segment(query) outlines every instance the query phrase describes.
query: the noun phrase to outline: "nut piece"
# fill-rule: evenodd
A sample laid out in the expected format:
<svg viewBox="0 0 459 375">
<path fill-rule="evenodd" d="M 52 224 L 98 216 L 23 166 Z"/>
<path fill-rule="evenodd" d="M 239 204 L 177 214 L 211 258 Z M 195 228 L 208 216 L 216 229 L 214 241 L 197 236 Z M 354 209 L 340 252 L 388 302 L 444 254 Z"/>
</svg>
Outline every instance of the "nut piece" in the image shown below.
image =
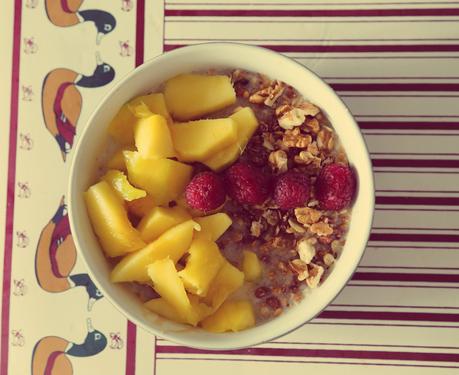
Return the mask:
<svg viewBox="0 0 459 375">
<path fill-rule="evenodd" d="M 268 87 L 262 89 L 256 92 L 249 97 L 249 102 L 256 104 L 260 104 L 263 103 L 268 106 L 272 107 L 276 101 L 282 94 L 284 90 L 284 86 L 282 82 L 276 80 Z"/>
<path fill-rule="evenodd" d="M 294 210 L 295 215 L 299 223 L 303 224 L 304 225 L 309 225 L 315 223 L 319 220 L 321 216 L 321 212 L 312 208 L 306 207 L 299 207 Z"/>
<path fill-rule="evenodd" d="M 326 253 L 323 257 L 323 261 L 325 265 L 330 266 L 335 262 L 335 259 L 333 255 L 329 253 Z"/>
<path fill-rule="evenodd" d="M 271 165 L 278 170 L 279 174 L 287 171 L 288 167 L 287 162 L 288 164 L 288 158 L 286 152 L 282 150 L 276 150 L 278 151 L 271 152 L 268 159 Z"/>
<path fill-rule="evenodd" d="M 278 217 L 277 211 L 268 209 L 264 211 L 262 215 L 265 219 L 268 224 L 272 226 L 276 225 L 279 221 L 279 215 Z"/>
<path fill-rule="evenodd" d="M 294 156 L 294 162 L 298 164 L 308 165 L 312 164 L 314 167 L 319 168 L 321 163 L 321 159 L 313 155 L 311 152 L 307 151 L 301 151 L 299 154 Z"/>
<path fill-rule="evenodd" d="M 292 130 L 286 130 L 283 137 L 282 141 L 282 145 L 286 147 L 307 148 L 308 146 L 312 141 L 312 136 L 308 135 L 301 134 L 299 129 L 297 128 L 296 128 Z"/>
<path fill-rule="evenodd" d="M 250 229 L 251 235 L 255 237 L 259 237 L 261 234 L 262 228 L 263 228 L 261 223 L 258 221 L 254 221 L 251 223 L 251 227 Z"/>
<path fill-rule="evenodd" d="M 262 133 L 263 143 L 263 147 L 271 151 L 275 150 L 274 145 L 275 142 L 273 134 L 268 132 L 264 132 L 266 133 Z"/>
<path fill-rule="evenodd" d="M 321 278 L 324 273 L 324 268 L 321 266 L 312 263 L 308 266 L 313 267 L 309 269 L 309 276 L 306 280 L 307 285 L 311 288 L 315 288 L 319 285 Z"/>
<path fill-rule="evenodd" d="M 298 275 L 297 277 L 299 281 L 307 280 L 305 279 L 308 278 L 309 274 L 308 267 L 306 263 L 299 259 L 295 259 L 291 261 L 290 260 L 289 265 L 293 272 L 294 272 Z"/>
<path fill-rule="evenodd" d="M 321 222 L 317 222 L 319 223 L 315 223 L 310 226 L 310 230 L 311 232 L 316 234 L 319 236 L 327 236 L 332 234 L 333 232 L 333 228 L 327 223 Z"/>
<path fill-rule="evenodd" d="M 330 128 L 326 127 L 323 127 L 319 132 L 317 136 L 317 144 L 320 150 L 321 149 L 325 149 L 329 151 L 333 150 L 334 144 L 334 139 L 333 134 Z"/>
<path fill-rule="evenodd" d="M 308 240 L 308 239 L 304 238 L 299 241 L 298 240 L 297 246 L 296 248 L 301 260 L 305 263 L 307 264 L 311 263 L 312 260 L 316 254 L 316 250 Z"/>
<path fill-rule="evenodd" d="M 318 120 L 315 118 L 310 118 L 312 119 L 307 119 L 304 125 L 313 133 L 316 134 L 318 133 L 320 129 L 320 125 Z"/>
<path fill-rule="evenodd" d="M 305 228 L 298 224 L 295 220 L 291 219 L 288 219 L 288 222 L 290 226 L 291 227 L 286 230 L 289 233 L 304 233 L 306 232 Z"/>
<path fill-rule="evenodd" d="M 320 113 L 320 109 L 311 103 L 309 102 L 304 102 L 297 106 L 304 112 L 305 116 L 311 116 L 313 117 Z"/>
</svg>

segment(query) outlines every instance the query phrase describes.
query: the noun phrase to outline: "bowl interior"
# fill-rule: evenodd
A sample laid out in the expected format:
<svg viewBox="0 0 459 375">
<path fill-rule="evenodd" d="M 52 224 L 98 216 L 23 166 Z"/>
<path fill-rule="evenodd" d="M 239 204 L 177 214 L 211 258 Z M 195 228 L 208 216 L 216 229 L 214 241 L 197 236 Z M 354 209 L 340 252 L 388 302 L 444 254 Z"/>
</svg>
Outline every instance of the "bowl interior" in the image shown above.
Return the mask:
<svg viewBox="0 0 459 375">
<path fill-rule="evenodd" d="M 146 63 L 121 80 L 118 84 L 98 106 L 80 137 L 73 160 L 69 190 L 69 216 L 74 240 L 87 265 L 93 279 L 107 298 L 131 320 L 154 334 L 188 346 L 212 349 L 228 349 L 248 346 L 272 339 L 288 332 L 314 317 L 333 300 L 351 276 L 363 253 L 372 223 L 374 199 L 373 177 L 367 149 L 356 123 L 346 107 L 329 86 L 307 69 L 292 60 L 274 52 L 257 47 L 226 43 L 214 43 L 182 48 L 160 56 Z M 214 334 L 190 327 L 169 322 L 146 310 L 135 296 L 125 288 L 109 281 L 109 267 L 91 227 L 83 198 L 83 192 L 94 182 L 100 156 L 107 142 L 107 125 L 122 105 L 133 97 L 155 89 L 164 81 L 180 73 L 205 70 L 209 68 L 239 68 L 261 73 L 288 83 L 325 112 L 336 131 L 358 176 L 359 186 L 346 243 L 342 252 L 332 271 L 320 288 L 310 291 L 302 302 L 268 323 L 237 333 Z"/>
</svg>

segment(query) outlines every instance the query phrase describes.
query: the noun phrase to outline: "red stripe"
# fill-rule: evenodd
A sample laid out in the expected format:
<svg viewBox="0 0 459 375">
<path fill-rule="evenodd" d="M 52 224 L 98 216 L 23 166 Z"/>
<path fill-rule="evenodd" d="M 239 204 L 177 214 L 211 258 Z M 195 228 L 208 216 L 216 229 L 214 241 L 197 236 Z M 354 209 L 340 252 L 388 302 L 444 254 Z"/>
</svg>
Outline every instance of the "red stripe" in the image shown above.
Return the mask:
<svg viewBox="0 0 459 375">
<path fill-rule="evenodd" d="M 159 354 L 210 354 L 263 356 L 299 357 L 339 358 L 355 359 L 382 360 L 413 361 L 424 361 L 447 362 L 459 362 L 459 353 L 439 353 L 417 352 L 378 351 L 366 350 L 347 350 L 325 349 L 310 349 L 288 348 L 274 348 L 256 347 L 244 349 L 211 351 L 180 346 L 172 346 L 164 345 L 157 348 Z"/>
<path fill-rule="evenodd" d="M 452 243 L 459 242 L 459 235 L 443 234 L 414 234 L 392 233 L 370 233 L 370 241 L 393 242 L 429 242 L 448 243 Z"/>
<path fill-rule="evenodd" d="M 397 281 L 420 282 L 434 282 L 455 283 L 459 283 L 459 274 L 443 274 L 403 273 L 393 273 L 371 272 L 356 272 L 353 276 L 352 281 Z"/>
<path fill-rule="evenodd" d="M 13 40 L 12 70 L 11 89 L 10 118 L 9 148 L 8 159 L 8 169 L 6 203 L 6 219 L 4 249 L 3 272 L 2 308 L 1 323 L 1 336 L 0 375 L 7 375 L 8 368 L 9 328 L 10 302 L 11 279 L 12 263 L 12 249 L 14 217 L 16 166 L 16 156 L 18 121 L 19 80 L 20 58 L 22 0 L 16 0 L 14 11 Z"/>
<path fill-rule="evenodd" d="M 376 311 L 349 311 L 327 310 L 321 313 L 317 318 L 326 319 L 336 319 L 359 320 L 377 320 L 414 321 L 443 322 L 450 322 L 459 323 L 459 314 L 441 313 L 431 313 L 409 312 L 398 312 Z"/>
<path fill-rule="evenodd" d="M 145 0 L 137 0 L 136 23 L 136 36 L 135 59 L 135 65 L 138 66 L 142 64 L 144 60 L 144 48 L 145 18 Z"/>
<path fill-rule="evenodd" d="M 394 121 L 389 122 L 379 121 L 360 121 L 358 122 L 360 129 L 378 129 L 406 130 L 404 129 L 411 130 L 459 130 L 459 122 L 432 122 L 418 121 L 414 122 Z"/>
<path fill-rule="evenodd" d="M 379 91 L 405 91 L 428 92 L 433 91 L 454 92 L 459 91 L 459 84 L 453 83 L 334 83 L 329 85 L 336 91 L 354 91 L 358 92 Z"/>
<path fill-rule="evenodd" d="M 127 320 L 127 325 L 126 348 L 126 354 L 125 375 L 135 375 L 136 363 L 136 326 L 131 322 Z"/>
<path fill-rule="evenodd" d="M 459 8 L 433 8 L 431 9 L 322 9 L 318 10 L 304 9 L 234 9 L 166 9 L 165 16 L 186 17 L 280 17 L 402 17 L 425 16 L 455 16 L 459 15 Z"/>
<path fill-rule="evenodd" d="M 459 168 L 459 160 L 453 160 L 431 159 L 373 159 L 371 164 L 375 167 L 408 167 L 431 168 Z"/>
<path fill-rule="evenodd" d="M 359 52 L 363 53 L 382 52 L 455 52 L 459 51 L 459 45 L 455 44 L 427 44 L 405 45 L 401 44 L 397 45 L 328 45 L 261 45 L 259 46 L 279 52 L 318 53 L 355 53 Z M 184 44 L 164 44 L 164 51 L 170 51 L 185 46 Z"/>
<path fill-rule="evenodd" d="M 413 197 L 389 196 L 376 196 L 376 204 L 387 205 L 436 205 L 455 206 L 459 206 L 459 197 Z"/>
</svg>

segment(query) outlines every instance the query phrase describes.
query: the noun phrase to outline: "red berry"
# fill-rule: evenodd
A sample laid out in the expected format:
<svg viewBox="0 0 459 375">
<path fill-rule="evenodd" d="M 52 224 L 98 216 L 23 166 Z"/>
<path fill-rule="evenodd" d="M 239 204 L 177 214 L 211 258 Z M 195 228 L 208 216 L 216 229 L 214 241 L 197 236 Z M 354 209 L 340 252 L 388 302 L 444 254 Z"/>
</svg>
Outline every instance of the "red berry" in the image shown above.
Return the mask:
<svg viewBox="0 0 459 375">
<path fill-rule="evenodd" d="M 263 174 L 260 170 L 249 164 L 240 162 L 227 169 L 225 173 L 228 191 L 230 196 L 239 203 L 253 205 L 261 204 L 269 197 L 269 180 L 267 176 Z"/>
<path fill-rule="evenodd" d="M 221 177 L 212 172 L 201 172 L 194 176 L 190 183 L 187 186 L 185 192 L 185 197 L 188 205 L 197 210 L 204 212 L 208 212 L 216 209 L 224 203 L 226 196 L 225 188 Z"/>
<path fill-rule="evenodd" d="M 288 172 L 279 176 L 274 189 L 274 201 L 280 208 L 285 210 L 303 206 L 308 201 L 310 196 L 309 179 L 306 175 L 296 172 Z"/>
<path fill-rule="evenodd" d="M 340 164 L 329 164 L 321 169 L 315 185 L 315 193 L 321 209 L 327 210 L 338 211 L 349 205 L 355 193 L 356 183 L 353 171 L 347 166 Z"/>
</svg>

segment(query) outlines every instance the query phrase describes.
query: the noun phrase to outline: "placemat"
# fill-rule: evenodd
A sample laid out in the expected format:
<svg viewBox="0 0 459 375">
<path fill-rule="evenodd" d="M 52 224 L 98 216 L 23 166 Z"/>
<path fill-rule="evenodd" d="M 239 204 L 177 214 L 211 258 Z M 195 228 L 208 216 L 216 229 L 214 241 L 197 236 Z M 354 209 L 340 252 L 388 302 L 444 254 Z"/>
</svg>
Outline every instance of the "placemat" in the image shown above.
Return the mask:
<svg viewBox="0 0 459 375">
<path fill-rule="evenodd" d="M 236 0 L 112 0 L 17 0 L 2 2 L 1 23 L 0 177 L 1 277 L 2 298 L 0 374 L 64 375 L 93 374 L 228 374 L 343 374 L 459 374 L 459 104 L 459 2 L 455 1 L 333 0 L 262 0 L 247 2 Z M 73 146 L 93 108 L 118 79 L 149 58 L 184 45 L 209 41 L 233 41 L 264 46 L 292 57 L 320 75 L 336 89 L 356 116 L 370 150 L 376 179 L 376 213 L 371 238 L 359 268 L 339 297 L 317 318 L 283 338 L 249 349 L 223 352 L 212 352 L 187 348 L 153 337 L 126 320 L 97 290 L 76 254 L 68 224 L 65 193 Z"/>
</svg>

